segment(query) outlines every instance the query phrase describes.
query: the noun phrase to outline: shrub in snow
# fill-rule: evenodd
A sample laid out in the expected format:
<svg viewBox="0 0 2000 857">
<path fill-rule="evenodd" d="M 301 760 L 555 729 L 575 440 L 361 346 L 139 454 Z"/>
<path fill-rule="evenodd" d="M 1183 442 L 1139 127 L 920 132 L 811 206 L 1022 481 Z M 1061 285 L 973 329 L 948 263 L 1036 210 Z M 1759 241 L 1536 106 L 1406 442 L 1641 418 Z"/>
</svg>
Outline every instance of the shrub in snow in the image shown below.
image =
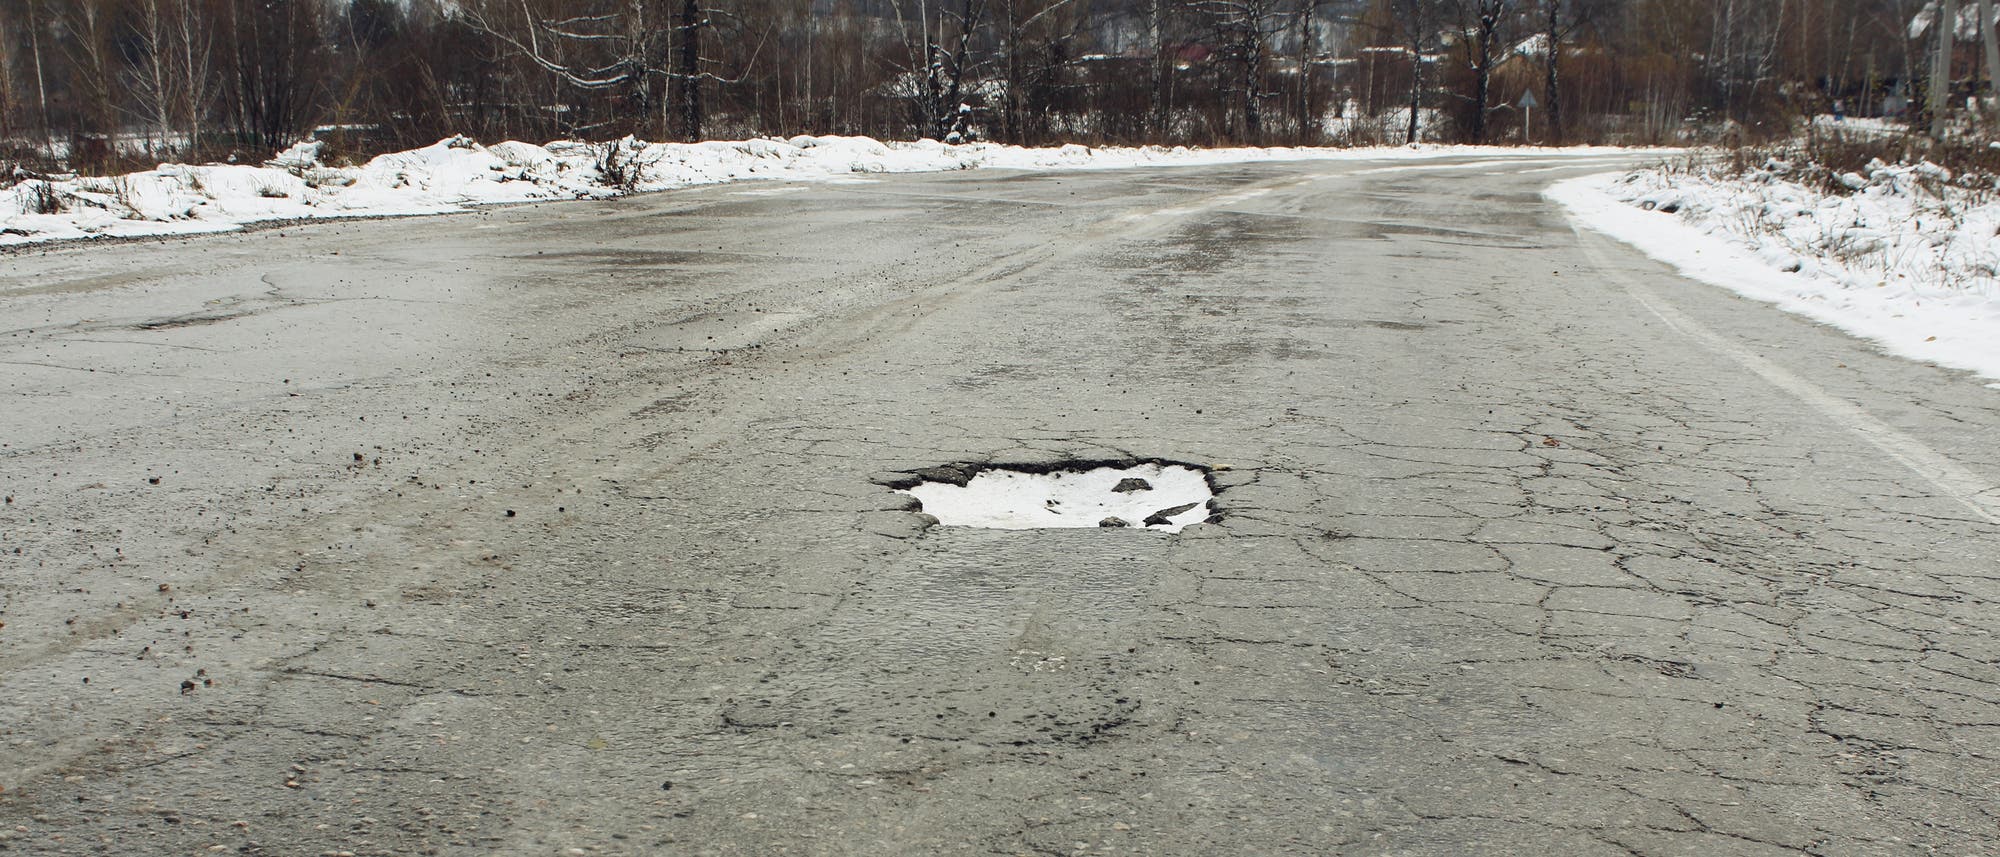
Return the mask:
<svg viewBox="0 0 2000 857">
<path fill-rule="evenodd" d="M 57 191 L 52 183 L 46 180 L 22 183 L 17 189 L 17 194 L 24 196 L 26 201 L 22 208 L 31 213 L 43 215 L 52 215 L 61 213 L 65 208 L 61 194 Z"/>
</svg>

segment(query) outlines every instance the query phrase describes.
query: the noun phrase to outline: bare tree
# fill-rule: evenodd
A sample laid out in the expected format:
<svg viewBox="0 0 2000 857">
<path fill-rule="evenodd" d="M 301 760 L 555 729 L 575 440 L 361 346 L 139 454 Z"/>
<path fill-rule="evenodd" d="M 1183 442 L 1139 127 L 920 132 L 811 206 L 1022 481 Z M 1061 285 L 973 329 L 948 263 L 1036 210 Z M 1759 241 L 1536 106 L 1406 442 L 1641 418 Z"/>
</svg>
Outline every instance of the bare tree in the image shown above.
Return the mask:
<svg viewBox="0 0 2000 857">
<path fill-rule="evenodd" d="M 711 25 L 698 0 L 682 0 L 673 26 L 676 43 L 674 71 L 669 77 L 675 90 L 682 140 L 695 143 L 703 137 L 704 116 L 701 98 L 702 71 L 701 35 Z"/>
<path fill-rule="evenodd" d="M 41 0 L 25 0 L 24 7 L 27 28 L 29 35 L 31 56 L 34 72 L 41 129 L 41 141 L 45 151 L 53 148 L 53 129 L 49 105 L 48 87 L 42 48 L 43 28 L 47 17 L 38 14 L 41 10 Z"/>
<path fill-rule="evenodd" d="M 178 100 L 176 90 L 182 80 L 171 72 L 170 63 L 174 53 L 171 43 L 171 24 L 166 18 L 168 0 L 136 0 L 136 19 L 133 23 L 127 59 L 135 68 L 140 117 L 149 124 L 158 138 L 155 144 L 162 152 L 179 148 L 171 143 L 175 127 L 173 115 Z"/>
<path fill-rule="evenodd" d="M 1044 106 L 1034 93 L 1047 91 L 1064 70 L 1068 53 L 1066 46 L 1077 34 L 1080 18 L 1066 13 L 1075 11 L 1077 0 L 1004 0 L 1000 10 L 1001 26 L 1000 52 L 1004 87 L 1002 121 L 1007 140 L 1026 143 L 1028 115 L 1037 113 Z"/>
<path fill-rule="evenodd" d="M 317 0 L 217 0 L 221 17 L 217 24 L 223 47 L 218 89 L 224 116 L 239 143 L 260 150 L 279 149 L 311 130 L 321 112 L 329 57 L 326 42 L 325 4 Z"/>
<path fill-rule="evenodd" d="M 203 111 L 214 93 L 215 85 L 211 76 L 212 30 L 200 25 L 195 0 L 174 0 L 178 8 L 175 25 L 176 34 L 174 75 L 180 80 L 175 89 L 179 99 L 179 111 L 188 140 L 188 153 L 191 158 L 202 153 Z"/>
<path fill-rule="evenodd" d="M 1410 81 L 1406 143 L 1418 142 L 1420 131 L 1420 115 L 1425 87 L 1425 51 L 1436 42 L 1437 0 L 1394 0 L 1394 11 L 1403 35 L 1410 62 Z"/>
<path fill-rule="evenodd" d="M 663 15 L 652 0 L 579 0 L 565 3 L 548 0 L 488 0 L 465 7 L 464 17 L 476 30 L 502 43 L 571 90 L 588 93 L 617 90 L 632 101 L 639 116 L 652 116 L 657 109 L 664 123 L 677 126 L 680 138 L 691 141 L 702 138 L 706 116 L 702 101 L 703 83 L 737 83 L 744 76 L 724 77 L 709 70 L 702 48 L 702 32 L 715 26 L 715 11 L 696 0 L 671 0 L 673 12 Z M 657 84 L 666 81 L 672 99 L 660 99 Z M 663 120 L 670 108 L 674 118 L 670 123 Z"/>
<path fill-rule="evenodd" d="M 1544 52 L 1544 98 L 1549 138 L 1559 144 L 1565 139 L 1561 66 L 1565 42 L 1589 20 L 1593 8 L 1582 0 L 1542 0 L 1540 28 Z"/>
<path fill-rule="evenodd" d="M 112 43 L 112 3 L 108 0 L 76 0 L 62 10 L 60 21 L 68 36 L 65 42 L 72 70 L 71 83 L 79 97 L 81 129 L 96 138 L 87 144 L 88 149 L 101 144 L 106 148 L 100 153 L 92 151 L 72 152 L 72 156 L 93 160 L 110 157 L 113 138 L 118 128 L 118 67 Z"/>
<path fill-rule="evenodd" d="M 1233 131 L 1240 141 L 1256 145 L 1263 137 L 1262 103 L 1268 44 L 1271 37 L 1286 26 L 1289 16 L 1279 9 L 1276 0 L 1193 0 L 1191 7 L 1206 20 L 1217 45 L 1217 54 L 1234 68 L 1222 89 L 1234 95 L 1236 104 L 1232 114 Z"/>
<path fill-rule="evenodd" d="M 466 19 L 479 31 L 504 44 L 569 88 L 588 92 L 618 90 L 632 99 L 641 116 L 649 116 L 658 102 L 654 89 L 657 78 L 672 74 L 665 67 L 667 29 L 652 25 L 651 6 L 642 0 L 532 5 L 528 0 L 491 0 L 465 8 Z"/>
<path fill-rule="evenodd" d="M 1926 111 L 1929 116 L 1931 137 L 1935 139 L 1942 136 L 1952 69 L 1952 55 L 1957 27 L 1956 0 L 1939 0 L 1932 10 L 1936 12 L 1930 27 L 1935 44 L 1926 93 Z"/>
<path fill-rule="evenodd" d="M 1491 108 L 1490 90 L 1494 66 L 1508 46 L 1503 43 L 1510 31 L 1516 9 L 1516 0 L 1455 0 L 1461 21 L 1460 31 L 1470 36 L 1469 40 L 1461 40 L 1468 65 L 1473 73 L 1469 134 L 1473 143 L 1485 143 L 1488 115 Z"/>
<path fill-rule="evenodd" d="M 1165 139 L 1170 132 L 1170 124 L 1172 97 L 1171 86 L 1174 67 L 1172 46 L 1168 38 L 1168 20 L 1169 0 L 1149 0 L 1147 7 L 1147 21 L 1148 41 L 1153 50 L 1148 75 L 1149 115 L 1147 127 L 1156 138 Z"/>
<path fill-rule="evenodd" d="M 1719 84 L 1722 105 L 1727 116 L 1735 120 L 1747 119 L 1772 80 L 1773 61 L 1781 44 L 1785 15 L 1791 4 L 1788 0 L 1711 0 L 1711 38 L 1706 57 L 1711 78 Z"/>
<path fill-rule="evenodd" d="M 918 0 L 914 35 L 900 5 L 895 6 L 899 29 L 904 32 L 904 52 L 906 57 L 898 90 L 913 103 L 918 133 L 941 140 L 954 137 L 964 120 L 960 109 L 968 81 L 981 61 L 971 53 L 975 33 L 987 25 L 987 0 L 944 0 L 935 11 L 928 0 Z"/>
<path fill-rule="evenodd" d="M 1801 96 L 1844 95 L 1868 109 L 1878 67 L 1895 86 L 1922 80 L 1941 0 L 1365 0 L 1280 0 L 403 0 L 0 0 L 0 133 L 32 134 L 38 109 L 44 138 L 70 128 L 87 147 L 123 127 L 143 127 L 151 138 L 208 149 L 225 129 L 246 149 L 279 146 L 323 121 L 378 128 L 337 142 L 337 146 L 415 145 L 453 131 L 479 135 L 643 133 L 690 140 L 712 133 L 853 133 L 951 138 L 965 133 L 975 104 L 995 137 L 1030 143 L 1056 138 L 1090 141 L 1316 141 L 1329 78 L 1345 94 L 1360 94 L 1371 116 L 1398 109 L 1394 136 L 1418 142 L 1428 116 L 1449 105 L 1467 141 L 1494 139 L 1500 85 L 1540 87 L 1537 123 L 1559 141 L 1589 132 L 1657 140 L 1711 126 L 1685 121 L 1712 107 L 1738 121 L 1772 125 Z M 1515 40 L 1535 34 L 1522 67 L 1510 66 Z M 768 69 L 754 68 L 766 41 L 782 46 Z M 1957 0 L 1967 21 L 1992 0 Z M 2000 58 L 1981 54 L 1979 66 L 1989 78 Z"/>
<path fill-rule="evenodd" d="M 1316 142 L 1321 133 L 1320 122 L 1315 114 L 1314 93 L 1316 76 L 1315 62 L 1318 58 L 1318 32 L 1316 18 L 1320 10 L 1319 0 L 1302 0 L 1293 14 L 1295 49 L 1294 59 L 1296 71 L 1292 107 L 1297 143 L 1304 145 Z"/>
</svg>

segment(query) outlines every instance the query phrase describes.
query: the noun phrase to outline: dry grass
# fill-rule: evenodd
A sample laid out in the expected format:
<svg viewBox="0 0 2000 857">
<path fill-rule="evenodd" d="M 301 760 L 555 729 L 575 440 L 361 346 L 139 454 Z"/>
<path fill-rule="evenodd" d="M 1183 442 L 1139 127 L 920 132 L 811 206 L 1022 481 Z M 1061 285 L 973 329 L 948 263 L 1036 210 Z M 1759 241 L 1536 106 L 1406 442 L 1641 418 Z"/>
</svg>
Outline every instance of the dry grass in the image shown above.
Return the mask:
<svg viewBox="0 0 2000 857">
<path fill-rule="evenodd" d="M 643 150 L 635 147 L 629 147 L 623 139 L 593 145 L 597 167 L 605 183 L 624 193 L 634 193 L 644 178 L 645 171 L 662 156 L 657 154 L 649 156 L 642 154 Z"/>
<path fill-rule="evenodd" d="M 1867 177 L 1883 165 L 1930 166 L 1912 171 L 1913 189 L 1940 198 L 1948 194 L 1973 205 L 1993 200 L 2000 185 L 2000 151 L 1978 136 L 1955 135 L 1938 142 L 1921 135 L 1812 129 L 1805 135 L 1780 142 L 1735 147 L 1720 158 L 1692 158 L 1676 168 L 1691 171 L 1715 171 L 1730 177 L 1774 176 L 1838 196 L 1851 195 L 1867 185 L 1854 179 Z"/>
<path fill-rule="evenodd" d="M 1990 287 L 2000 263 L 1983 257 L 1990 233 L 1967 229 L 2000 201 L 2000 151 L 1970 132 L 1941 142 L 1885 129 L 1817 129 L 1784 141 L 1694 152 L 1661 168 L 1660 187 L 1688 189 L 1693 196 L 1663 195 L 1660 210 L 1680 207 L 1682 198 L 1701 210 L 1684 215 L 1704 221 L 1747 246 L 1788 253 L 1798 258 L 1791 270 L 1810 265 L 1864 281 L 1899 279 L 1910 284 L 1957 290 Z"/>
<path fill-rule="evenodd" d="M 61 193 L 47 179 L 29 182 L 25 188 L 27 199 L 27 211 L 37 214 L 58 214 L 66 210 L 65 202 Z"/>
</svg>

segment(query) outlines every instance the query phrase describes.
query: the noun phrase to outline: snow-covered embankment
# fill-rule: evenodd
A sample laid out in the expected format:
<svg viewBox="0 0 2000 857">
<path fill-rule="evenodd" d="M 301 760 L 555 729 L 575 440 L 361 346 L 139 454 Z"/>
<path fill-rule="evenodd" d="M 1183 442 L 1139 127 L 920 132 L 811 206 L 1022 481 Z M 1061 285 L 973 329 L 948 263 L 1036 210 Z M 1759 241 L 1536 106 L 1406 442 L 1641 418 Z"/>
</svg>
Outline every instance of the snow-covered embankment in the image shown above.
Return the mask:
<svg viewBox="0 0 2000 857">
<path fill-rule="evenodd" d="M 2000 378 L 2000 195 L 1959 187 L 1942 168 L 1929 164 L 1891 166 L 1878 161 L 1864 172 L 1836 175 L 1846 193 L 1833 193 L 1794 180 L 1780 162 L 1738 176 L 1663 169 L 1596 175 L 1555 184 L 1547 194 L 1570 208 L 1576 220 L 1626 242 L 1698 279 L 1818 320 L 1874 342 L 1893 354 Z"/>
</svg>

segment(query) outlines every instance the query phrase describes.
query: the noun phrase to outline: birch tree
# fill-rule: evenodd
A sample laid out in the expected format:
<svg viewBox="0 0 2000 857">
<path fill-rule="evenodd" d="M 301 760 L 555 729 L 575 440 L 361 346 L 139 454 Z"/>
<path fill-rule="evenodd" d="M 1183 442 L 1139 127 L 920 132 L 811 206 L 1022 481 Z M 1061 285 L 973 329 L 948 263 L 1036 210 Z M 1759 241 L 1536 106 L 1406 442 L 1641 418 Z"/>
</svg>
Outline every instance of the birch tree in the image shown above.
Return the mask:
<svg viewBox="0 0 2000 857">
<path fill-rule="evenodd" d="M 37 101 L 41 130 L 41 141 L 45 151 L 53 148 L 53 131 L 49 103 L 47 78 L 42 45 L 44 35 L 43 28 L 47 18 L 41 6 L 41 0 L 25 0 L 24 4 L 27 29 L 29 34 L 30 51 L 37 93 Z"/>
<path fill-rule="evenodd" d="M 1218 54 L 1232 67 L 1222 89 L 1233 96 L 1235 104 L 1230 113 L 1234 132 L 1241 142 L 1254 145 L 1261 142 L 1263 135 L 1262 101 L 1270 37 L 1285 27 L 1289 16 L 1280 10 L 1275 0 L 1195 0 L 1190 6 L 1206 19 L 1214 36 Z"/>
<path fill-rule="evenodd" d="M 128 56 L 128 60 L 135 68 L 140 118 L 149 124 L 161 152 L 177 149 L 171 142 L 175 127 L 173 116 L 178 101 L 176 90 L 182 80 L 172 73 L 170 64 L 175 52 L 171 44 L 171 24 L 167 19 L 169 0 L 137 0 L 130 44 L 136 56 Z"/>
<path fill-rule="evenodd" d="M 118 68 L 112 44 L 112 10 L 110 0 L 73 0 L 62 12 L 60 21 L 68 37 L 64 42 L 70 61 L 72 90 L 78 97 L 82 130 L 102 138 L 106 150 L 102 154 L 107 158 L 118 126 Z M 97 157 L 93 152 L 72 152 L 73 157 Z"/>
<path fill-rule="evenodd" d="M 212 29 L 202 26 L 198 18 L 195 0 L 174 0 L 179 7 L 175 25 L 176 35 L 173 73 L 180 79 L 175 92 L 179 99 L 179 111 L 187 136 L 189 157 L 198 157 L 202 150 L 202 135 L 205 127 L 203 112 L 213 96 L 215 87 L 211 73 Z"/>
<path fill-rule="evenodd" d="M 1302 0 L 1293 15 L 1296 76 L 1292 104 L 1293 119 L 1297 132 L 1297 142 L 1301 145 L 1309 145 L 1317 142 L 1322 131 L 1313 98 L 1316 73 L 1314 62 L 1319 58 L 1319 32 L 1315 22 L 1321 8 L 1319 0 Z"/>
<path fill-rule="evenodd" d="M 1773 62 L 1782 39 L 1785 18 L 1791 5 L 1790 0 L 1711 0 L 1711 43 L 1707 54 L 1710 76 L 1720 86 L 1722 103 L 1727 117 L 1737 120 L 1746 120 L 1767 85 L 1772 83 Z"/>
</svg>

